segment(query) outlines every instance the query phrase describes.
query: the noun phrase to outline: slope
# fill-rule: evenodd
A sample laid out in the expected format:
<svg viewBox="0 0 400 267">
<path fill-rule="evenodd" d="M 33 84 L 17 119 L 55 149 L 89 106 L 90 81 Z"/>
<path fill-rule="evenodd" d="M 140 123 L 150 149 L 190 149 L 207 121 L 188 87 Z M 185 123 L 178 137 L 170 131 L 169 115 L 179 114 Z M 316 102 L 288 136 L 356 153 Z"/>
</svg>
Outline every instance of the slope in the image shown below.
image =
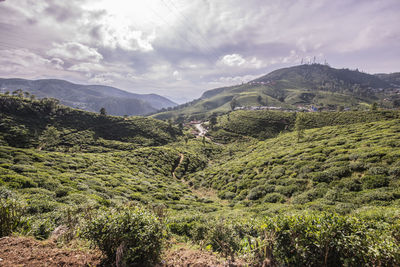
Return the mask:
<svg viewBox="0 0 400 267">
<path fill-rule="evenodd" d="M 281 133 L 295 130 L 296 117 L 300 114 L 303 121 L 303 129 L 319 128 L 325 126 L 344 125 L 358 123 L 364 123 L 376 121 L 396 119 L 400 118 L 400 112 L 396 110 L 366 111 L 327 112 L 315 112 L 301 113 L 261 110 L 238 110 L 218 117 L 217 122 L 208 133 L 214 140 L 221 143 L 235 141 L 243 137 L 252 137 L 261 140 L 268 138 L 275 137 Z"/>
<path fill-rule="evenodd" d="M 207 186 L 218 191 L 219 198 L 228 199 L 239 209 L 250 205 L 255 212 L 263 211 L 268 212 L 272 210 L 311 209 L 325 210 L 348 213 L 356 209 L 371 206 L 397 206 L 400 195 L 399 187 L 400 179 L 400 155 L 399 151 L 400 143 L 400 128 L 399 119 L 366 123 L 347 124 L 346 126 L 330 126 L 306 130 L 300 140 L 296 132 L 286 133 L 251 146 L 244 152 L 226 159 L 190 176 L 190 182 L 196 185 Z"/>
<path fill-rule="evenodd" d="M 138 117 L 123 118 L 123 117 L 106 116 L 95 113 L 74 109 L 60 105 L 56 99 L 47 99 L 35 100 L 13 96 L 0 95 L 0 139 L 5 144 L 20 147 L 37 147 L 41 142 L 41 137 L 45 131 L 50 126 L 56 127 L 56 131 L 53 135 L 57 136 L 57 142 L 53 145 L 58 148 L 69 149 L 77 145 L 81 149 L 88 149 L 96 144 L 101 143 L 103 147 L 111 146 L 118 146 L 118 142 L 129 142 L 130 146 L 162 145 L 174 141 L 181 133 L 178 129 L 164 122 L 150 118 Z"/>
</svg>

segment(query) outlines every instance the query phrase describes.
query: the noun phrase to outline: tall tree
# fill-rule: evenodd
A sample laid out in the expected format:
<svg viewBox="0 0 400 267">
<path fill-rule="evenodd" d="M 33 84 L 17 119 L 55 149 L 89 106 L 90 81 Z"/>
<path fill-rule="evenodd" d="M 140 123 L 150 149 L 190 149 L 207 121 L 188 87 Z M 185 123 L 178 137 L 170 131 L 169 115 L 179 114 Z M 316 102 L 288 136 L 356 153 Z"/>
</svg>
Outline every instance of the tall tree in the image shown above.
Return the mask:
<svg viewBox="0 0 400 267">
<path fill-rule="evenodd" d="M 304 136 L 305 124 L 305 117 L 303 113 L 299 112 L 297 112 L 296 115 L 295 125 L 295 129 L 297 136 L 297 142 L 300 142 L 300 138 L 301 140 Z"/>
<path fill-rule="evenodd" d="M 56 145 L 59 141 L 60 134 L 58 130 L 53 126 L 47 126 L 45 130 L 42 133 L 39 138 L 39 145 L 38 150 L 40 150 L 45 147 L 50 147 Z"/>
<path fill-rule="evenodd" d="M 231 110 L 234 110 L 238 105 L 238 103 L 236 99 L 234 98 L 233 98 L 230 103 Z"/>
</svg>

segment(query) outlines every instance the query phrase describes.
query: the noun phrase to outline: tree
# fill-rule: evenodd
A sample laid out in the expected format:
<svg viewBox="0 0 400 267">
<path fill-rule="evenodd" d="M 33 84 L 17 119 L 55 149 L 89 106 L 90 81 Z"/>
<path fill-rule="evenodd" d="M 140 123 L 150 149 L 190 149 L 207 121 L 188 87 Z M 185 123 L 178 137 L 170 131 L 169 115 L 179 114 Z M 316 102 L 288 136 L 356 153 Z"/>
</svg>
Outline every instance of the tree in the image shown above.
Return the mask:
<svg viewBox="0 0 400 267">
<path fill-rule="evenodd" d="M 233 98 L 230 103 L 231 109 L 232 110 L 234 110 L 238 105 L 238 103 L 236 99 L 234 98 Z"/>
<path fill-rule="evenodd" d="M 38 150 L 40 150 L 45 147 L 49 147 L 53 146 L 59 142 L 60 133 L 59 132 L 54 126 L 47 126 L 45 130 L 44 130 L 39 138 L 39 145 Z"/>
<path fill-rule="evenodd" d="M 378 104 L 375 102 L 374 102 L 371 107 L 371 111 L 376 111 L 378 108 Z"/>
<path fill-rule="evenodd" d="M 104 116 L 107 115 L 106 110 L 103 106 L 100 110 L 100 114 Z"/>
<path fill-rule="evenodd" d="M 213 129 L 217 122 L 217 117 L 214 115 L 212 115 L 209 120 L 210 125 L 211 129 Z"/>
<path fill-rule="evenodd" d="M 22 89 L 18 89 L 12 92 L 12 95 L 16 96 L 20 98 L 23 98 L 24 95 Z"/>
<path fill-rule="evenodd" d="M 297 134 L 297 142 L 300 142 L 300 139 L 304 137 L 305 123 L 305 117 L 303 113 L 296 113 L 295 130 Z"/>
<path fill-rule="evenodd" d="M 261 106 L 262 104 L 262 98 L 259 94 L 257 97 L 257 101 Z"/>
</svg>

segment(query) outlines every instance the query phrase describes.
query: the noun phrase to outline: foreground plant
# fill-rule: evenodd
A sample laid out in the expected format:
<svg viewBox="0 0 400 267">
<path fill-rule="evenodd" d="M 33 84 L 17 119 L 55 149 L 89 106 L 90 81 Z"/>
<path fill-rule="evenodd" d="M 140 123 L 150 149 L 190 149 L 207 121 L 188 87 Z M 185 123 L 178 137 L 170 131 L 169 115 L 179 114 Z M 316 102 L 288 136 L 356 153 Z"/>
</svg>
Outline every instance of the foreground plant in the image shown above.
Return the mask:
<svg viewBox="0 0 400 267">
<path fill-rule="evenodd" d="M 164 226 L 160 222 L 155 215 L 140 207 L 118 207 L 120 208 L 103 209 L 99 211 L 90 219 L 86 223 L 82 230 L 82 235 L 91 241 L 106 255 L 108 264 L 112 264 L 118 266 L 151 266 L 159 261 L 165 238 Z"/>
</svg>

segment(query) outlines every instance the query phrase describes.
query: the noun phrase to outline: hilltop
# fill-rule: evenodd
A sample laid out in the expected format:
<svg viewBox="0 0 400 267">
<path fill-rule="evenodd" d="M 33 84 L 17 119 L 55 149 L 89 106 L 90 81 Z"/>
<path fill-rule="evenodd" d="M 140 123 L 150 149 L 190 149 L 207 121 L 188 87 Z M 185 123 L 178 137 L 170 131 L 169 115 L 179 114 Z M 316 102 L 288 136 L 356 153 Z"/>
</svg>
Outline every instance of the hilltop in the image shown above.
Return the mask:
<svg viewBox="0 0 400 267">
<path fill-rule="evenodd" d="M 171 110 L 153 115 L 153 117 L 161 119 L 176 118 L 183 116 L 190 118 L 204 118 L 213 114 L 221 114 L 240 107 L 256 107 L 260 106 L 271 107 L 288 110 L 295 110 L 300 107 L 313 106 L 322 110 L 335 110 L 339 108 L 364 109 L 374 102 L 378 102 L 381 106 L 390 108 L 399 106 L 399 86 L 393 82 L 389 82 L 387 78 L 381 79 L 384 75 L 373 75 L 354 70 L 333 68 L 326 65 L 316 64 L 306 64 L 277 70 L 245 84 L 214 89 L 204 92 L 202 97 L 189 103 L 175 107 Z"/>
<path fill-rule="evenodd" d="M 76 84 L 63 80 L 50 79 L 34 80 L 30 80 L 11 78 L 13 79 L 0 79 L 0 92 L 8 91 L 10 92 L 20 89 L 34 95 L 39 98 L 54 98 L 59 99 L 62 104 L 72 107 L 94 112 L 98 112 L 103 107 L 112 115 L 143 115 L 154 112 L 160 109 L 165 108 L 172 107 L 177 104 L 166 98 L 156 94 L 136 94 L 121 90 L 113 87 L 100 85 L 86 85 Z"/>
</svg>

